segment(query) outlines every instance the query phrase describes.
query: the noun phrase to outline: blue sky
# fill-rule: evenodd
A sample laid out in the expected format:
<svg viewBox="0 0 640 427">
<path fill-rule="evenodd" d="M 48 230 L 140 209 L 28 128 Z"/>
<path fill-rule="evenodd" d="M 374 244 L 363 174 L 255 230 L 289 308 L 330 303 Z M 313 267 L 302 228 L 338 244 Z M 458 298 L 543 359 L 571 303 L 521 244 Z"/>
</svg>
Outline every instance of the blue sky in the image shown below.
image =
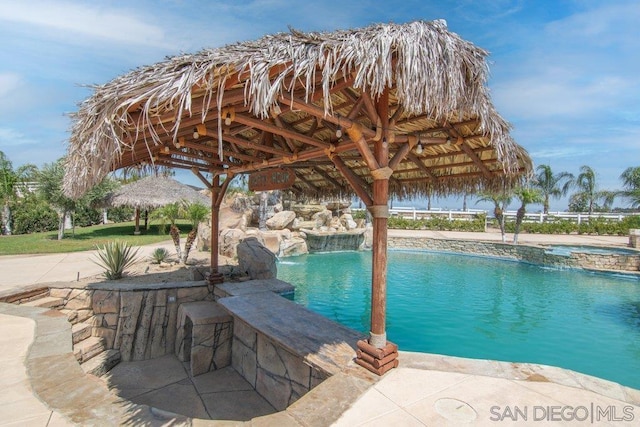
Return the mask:
<svg viewBox="0 0 640 427">
<path fill-rule="evenodd" d="M 166 56 L 257 38 L 269 33 L 287 31 L 288 25 L 307 32 L 357 27 L 379 22 L 446 19 L 450 30 L 491 52 L 491 89 L 497 110 L 514 126 L 514 138 L 529 151 L 536 165 L 549 163 L 554 171 L 578 172 L 580 165 L 589 165 L 597 172 L 600 189 L 620 189 L 619 175 L 628 167 L 640 165 L 640 1 L 491 0 L 320 1 L 262 0 L 229 2 L 173 0 L 113 1 L 0 0 L 0 148 L 16 167 L 26 163 L 42 164 L 55 161 L 65 154 L 70 120 L 67 113 L 77 110 L 77 104 L 90 95 L 87 85 L 104 83 L 136 67 L 161 60 Z M 186 183 L 201 185 L 188 172 L 177 177 Z M 566 201 L 555 201 L 551 210 L 566 210 Z M 442 207 L 457 207 L 456 199 L 441 200 Z"/>
</svg>

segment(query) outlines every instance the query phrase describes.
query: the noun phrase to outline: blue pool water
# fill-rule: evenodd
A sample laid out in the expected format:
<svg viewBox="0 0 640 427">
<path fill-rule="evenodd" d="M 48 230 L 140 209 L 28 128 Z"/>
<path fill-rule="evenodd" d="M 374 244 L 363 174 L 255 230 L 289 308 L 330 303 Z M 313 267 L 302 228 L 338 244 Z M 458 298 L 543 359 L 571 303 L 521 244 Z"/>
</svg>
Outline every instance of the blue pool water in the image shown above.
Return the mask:
<svg viewBox="0 0 640 427">
<path fill-rule="evenodd" d="M 614 254 L 629 255 L 639 255 L 640 253 L 631 249 L 619 248 L 598 247 L 594 246 L 581 246 L 559 245 L 549 245 L 545 251 L 545 252 L 556 255 L 570 256 L 572 252 L 578 252 L 591 254 L 608 255 Z"/>
<path fill-rule="evenodd" d="M 402 350 L 435 353 L 464 357 L 547 364 L 570 369 L 607 379 L 640 389 L 640 281 L 634 278 L 556 269 L 489 258 L 427 252 L 390 251 L 389 255 L 388 276 L 387 329 L 388 339 L 398 344 Z M 295 301 L 331 319 L 362 332 L 369 332 L 371 252 L 333 252 L 284 259 L 278 266 L 278 277 L 296 286 Z"/>
</svg>

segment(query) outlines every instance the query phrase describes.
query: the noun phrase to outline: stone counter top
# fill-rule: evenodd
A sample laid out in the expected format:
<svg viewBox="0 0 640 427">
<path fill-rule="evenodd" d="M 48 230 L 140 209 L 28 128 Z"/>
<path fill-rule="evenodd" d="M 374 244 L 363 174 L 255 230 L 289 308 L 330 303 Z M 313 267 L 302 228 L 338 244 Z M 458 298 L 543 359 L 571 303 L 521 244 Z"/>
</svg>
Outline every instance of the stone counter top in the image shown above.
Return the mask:
<svg viewBox="0 0 640 427">
<path fill-rule="evenodd" d="M 338 373 L 351 364 L 356 355 L 355 350 L 356 341 L 363 338 L 363 334 L 343 326 L 271 292 L 262 292 L 251 294 L 222 298 L 217 301 L 230 311 L 233 315 L 278 343 L 292 353 L 300 356 L 309 364 L 322 370 L 331 375 Z"/>
<path fill-rule="evenodd" d="M 293 294 L 295 290 L 294 286 L 281 280 L 273 278 L 275 279 L 259 279 L 241 282 L 226 282 L 216 286 L 215 292 L 217 296 L 223 297 L 247 295 L 252 293 L 267 292 L 275 293 L 281 295 L 286 295 Z"/>
<path fill-rule="evenodd" d="M 206 280 L 196 281 L 168 282 L 144 283 L 139 283 L 127 282 L 126 279 L 122 281 L 105 281 L 86 284 L 79 282 L 59 282 L 46 284 L 51 288 L 74 288 L 92 290 L 117 291 L 141 291 L 166 289 L 185 288 L 204 287 L 209 285 Z"/>
</svg>

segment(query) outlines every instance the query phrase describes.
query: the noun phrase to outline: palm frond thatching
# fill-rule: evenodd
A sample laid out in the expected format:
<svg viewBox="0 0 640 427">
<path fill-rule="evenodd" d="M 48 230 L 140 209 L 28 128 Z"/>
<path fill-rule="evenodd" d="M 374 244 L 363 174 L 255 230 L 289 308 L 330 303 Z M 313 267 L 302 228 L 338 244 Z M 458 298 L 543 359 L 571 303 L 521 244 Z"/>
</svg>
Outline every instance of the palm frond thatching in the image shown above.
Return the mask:
<svg viewBox="0 0 640 427">
<path fill-rule="evenodd" d="M 359 29 L 322 33 L 304 33 L 293 30 L 251 41 L 169 58 L 163 62 L 140 68 L 95 88 L 92 96 L 84 101 L 73 118 L 64 186 L 67 195 L 79 196 L 112 170 L 139 164 L 152 164 L 231 175 L 284 165 L 295 169 L 297 178 L 292 191 L 318 196 L 354 193 L 342 174 L 336 170 L 334 156 L 355 174 L 362 187 L 370 186 L 373 179 L 359 147 L 342 132 L 357 123 L 370 145 L 380 140 L 381 131 L 388 132 L 390 157 L 408 148 L 410 152 L 395 167 L 389 191 L 399 197 L 489 189 L 505 186 L 531 170 L 531 162 L 525 150 L 512 140 L 509 125 L 496 111 L 487 92 L 487 52 L 449 31 L 443 21 L 418 21 L 405 24 L 381 24 Z M 388 94 L 387 118 L 375 106 Z"/>
<path fill-rule="evenodd" d="M 171 178 L 159 176 L 149 176 L 124 185 L 112 193 L 108 194 L 105 199 L 101 204 L 110 207 L 114 207 L 127 206 L 140 209 L 153 209 L 174 203 L 184 201 L 193 203 L 198 201 L 206 206 L 210 205 L 210 199 L 191 187 L 183 184 Z"/>
</svg>

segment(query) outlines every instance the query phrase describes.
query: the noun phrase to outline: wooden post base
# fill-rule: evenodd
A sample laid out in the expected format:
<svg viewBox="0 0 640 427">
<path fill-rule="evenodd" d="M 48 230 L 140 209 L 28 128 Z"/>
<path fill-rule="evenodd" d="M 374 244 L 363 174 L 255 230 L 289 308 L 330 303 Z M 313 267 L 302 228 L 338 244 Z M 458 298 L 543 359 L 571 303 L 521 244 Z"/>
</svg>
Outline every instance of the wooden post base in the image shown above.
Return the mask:
<svg viewBox="0 0 640 427">
<path fill-rule="evenodd" d="M 399 365 L 398 356 L 398 347 L 396 344 L 389 342 L 382 348 L 377 348 L 371 345 L 367 341 L 361 340 L 357 342 L 358 349 L 356 353 L 358 357 L 354 360 L 357 364 L 378 375 L 382 375 L 391 369 L 396 367 Z"/>
<path fill-rule="evenodd" d="M 208 281 L 210 285 L 220 284 L 224 282 L 224 277 L 221 273 L 217 272 L 213 273 L 210 273 L 208 277 Z"/>
</svg>

